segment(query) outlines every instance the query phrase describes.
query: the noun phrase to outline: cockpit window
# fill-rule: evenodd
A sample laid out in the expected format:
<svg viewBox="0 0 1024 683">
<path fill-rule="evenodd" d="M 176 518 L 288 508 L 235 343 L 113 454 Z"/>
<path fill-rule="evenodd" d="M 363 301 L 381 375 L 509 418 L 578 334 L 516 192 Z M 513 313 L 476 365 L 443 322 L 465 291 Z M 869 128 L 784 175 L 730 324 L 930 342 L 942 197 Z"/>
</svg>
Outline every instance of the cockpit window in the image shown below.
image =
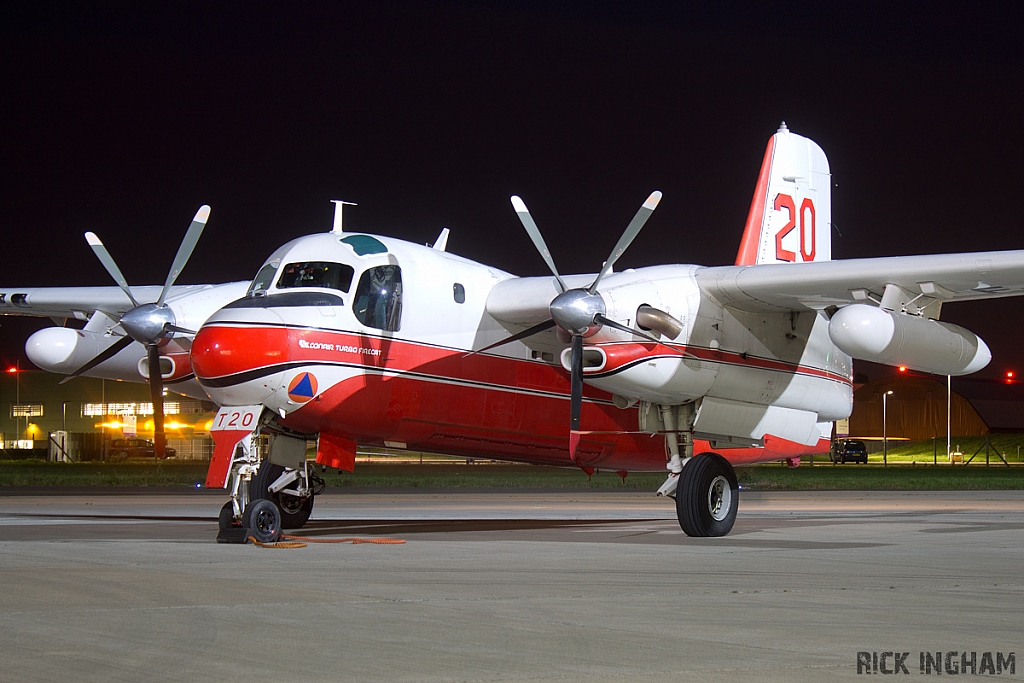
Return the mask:
<svg viewBox="0 0 1024 683">
<path fill-rule="evenodd" d="M 276 261 L 264 265 L 257 274 L 247 293 L 247 296 L 262 296 L 270 286 L 280 262 Z"/>
<path fill-rule="evenodd" d="M 354 275 L 354 269 L 348 265 L 329 262 L 299 262 L 288 264 L 281 269 L 281 274 L 276 285 L 278 289 L 305 287 L 315 287 L 332 289 L 348 292 Z"/>
<path fill-rule="evenodd" d="M 360 322 L 368 327 L 389 331 L 397 331 L 400 325 L 402 302 L 402 285 L 400 268 L 395 264 L 367 269 L 361 276 L 354 295 L 353 313 Z"/>
</svg>

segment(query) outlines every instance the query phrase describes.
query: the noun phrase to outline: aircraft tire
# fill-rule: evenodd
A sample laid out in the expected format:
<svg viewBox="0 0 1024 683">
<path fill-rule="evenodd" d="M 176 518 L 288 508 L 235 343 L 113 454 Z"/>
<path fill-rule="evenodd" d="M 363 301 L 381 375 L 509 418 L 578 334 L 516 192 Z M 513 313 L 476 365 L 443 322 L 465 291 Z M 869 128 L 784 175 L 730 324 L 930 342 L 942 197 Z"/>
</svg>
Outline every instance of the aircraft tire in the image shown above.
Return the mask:
<svg viewBox="0 0 1024 683">
<path fill-rule="evenodd" d="M 683 531 L 690 537 L 718 537 L 727 535 L 733 527 L 738 509 L 738 484 L 734 470 L 729 462 L 716 453 L 704 453 L 696 456 L 683 467 L 675 497 L 679 524 Z"/>
<path fill-rule="evenodd" d="M 275 504 L 280 515 L 282 528 L 287 529 L 298 529 L 303 527 L 309 519 L 313 508 L 314 495 L 304 499 L 300 499 L 294 496 L 271 493 L 268 487 L 284 472 L 284 467 L 272 463 L 268 460 L 264 460 L 261 464 L 257 473 L 250 482 L 249 496 L 251 500 L 264 499 L 269 500 Z"/>
<path fill-rule="evenodd" d="M 225 531 L 231 528 L 240 526 L 240 523 L 234 519 L 234 507 L 232 502 L 228 501 L 221 509 L 219 513 L 219 527 L 220 531 Z"/>
<path fill-rule="evenodd" d="M 281 518 L 277 506 L 268 499 L 259 499 L 249 502 L 243 514 L 243 524 L 248 529 L 248 533 L 260 543 L 274 543 L 279 539 L 282 528 Z"/>
</svg>

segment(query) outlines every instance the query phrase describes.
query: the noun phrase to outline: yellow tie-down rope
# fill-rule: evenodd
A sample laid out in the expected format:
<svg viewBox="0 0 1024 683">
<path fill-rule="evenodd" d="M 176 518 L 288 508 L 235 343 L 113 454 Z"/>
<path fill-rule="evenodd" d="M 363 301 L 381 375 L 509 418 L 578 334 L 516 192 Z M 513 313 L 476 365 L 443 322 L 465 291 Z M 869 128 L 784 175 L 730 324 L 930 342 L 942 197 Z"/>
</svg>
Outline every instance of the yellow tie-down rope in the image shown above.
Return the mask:
<svg viewBox="0 0 1024 683">
<path fill-rule="evenodd" d="M 308 543 L 345 543 L 360 544 L 365 543 L 387 545 L 405 544 L 407 540 L 391 538 L 357 538 L 353 537 L 338 539 L 328 539 L 314 538 L 282 534 L 280 538 L 290 540 L 271 543 L 264 543 L 259 541 L 252 535 L 248 535 L 248 540 L 258 547 L 267 548 L 276 548 L 285 549 L 306 547 Z"/>
</svg>

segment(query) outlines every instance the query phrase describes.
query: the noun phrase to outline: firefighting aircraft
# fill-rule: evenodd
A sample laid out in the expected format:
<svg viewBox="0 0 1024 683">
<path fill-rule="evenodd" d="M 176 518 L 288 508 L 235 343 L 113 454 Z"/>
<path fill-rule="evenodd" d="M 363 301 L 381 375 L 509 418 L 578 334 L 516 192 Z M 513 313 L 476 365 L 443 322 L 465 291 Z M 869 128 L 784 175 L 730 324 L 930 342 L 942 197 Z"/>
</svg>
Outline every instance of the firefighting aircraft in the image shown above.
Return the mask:
<svg viewBox="0 0 1024 683">
<path fill-rule="evenodd" d="M 352 472 L 358 447 L 372 446 L 625 473 L 668 469 L 660 494 L 674 497 L 681 529 L 690 536 L 727 535 L 737 515 L 738 487 L 733 465 L 782 460 L 795 464 L 802 455 L 828 451 L 833 422 L 852 412 L 852 357 L 944 375 L 972 374 L 992 357 L 984 342 L 966 329 L 938 320 L 944 302 L 1024 295 L 1024 250 L 831 261 L 830 170 L 822 148 L 783 125 L 768 144 L 734 266 L 661 265 L 615 271 L 613 267 L 659 203 L 660 192 L 649 195 L 597 274 L 561 275 L 523 199 L 511 197 L 515 212 L 552 274 L 522 278 L 448 253 L 446 229 L 431 248 L 382 236 L 342 231 L 339 201 L 332 231 L 298 238 L 273 251 L 251 282 L 174 287 L 210 213 L 206 205 L 197 212 L 163 286 L 131 288 L 97 236 L 85 237 L 119 287 L 71 288 L 0 288 L 0 313 L 83 320 L 82 328 L 51 327 L 32 334 L 27 355 L 43 369 L 59 373 L 149 382 L 156 407 L 156 440 L 163 446 L 161 390 L 166 383 L 185 395 L 208 397 L 220 406 L 211 431 L 215 444 L 206 484 L 231 492 L 221 512 L 221 531 L 242 525 L 262 541 L 305 523 L 323 483 L 306 455 L 307 441 L 316 441 L 316 463 Z"/>
</svg>

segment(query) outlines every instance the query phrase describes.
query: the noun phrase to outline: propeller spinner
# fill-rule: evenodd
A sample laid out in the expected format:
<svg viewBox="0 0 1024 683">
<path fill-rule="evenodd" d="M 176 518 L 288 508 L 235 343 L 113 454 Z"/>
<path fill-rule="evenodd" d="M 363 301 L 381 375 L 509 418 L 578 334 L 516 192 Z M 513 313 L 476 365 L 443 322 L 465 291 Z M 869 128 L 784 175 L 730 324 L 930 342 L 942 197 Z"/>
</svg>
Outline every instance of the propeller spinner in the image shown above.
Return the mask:
<svg viewBox="0 0 1024 683">
<path fill-rule="evenodd" d="M 165 302 L 168 293 L 190 257 L 204 229 L 211 210 L 208 205 L 203 205 L 197 212 L 180 245 L 157 301 L 148 303 L 139 303 L 117 265 L 99 238 L 92 232 L 85 233 L 86 240 L 106 270 L 125 293 L 134 306 L 120 317 L 117 324 L 126 334 L 61 381 L 63 383 L 88 371 L 116 355 L 134 342 L 142 344 L 147 351 L 149 381 L 154 411 L 154 447 L 158 457 L 162 458 L 165 452 L 166 438 L 164 430 L 163 381 L 159 360 L 159 346 L 176 333 L 195 334 L 194 331 L 178 326 L 173 312 Z"/>
</svg>

